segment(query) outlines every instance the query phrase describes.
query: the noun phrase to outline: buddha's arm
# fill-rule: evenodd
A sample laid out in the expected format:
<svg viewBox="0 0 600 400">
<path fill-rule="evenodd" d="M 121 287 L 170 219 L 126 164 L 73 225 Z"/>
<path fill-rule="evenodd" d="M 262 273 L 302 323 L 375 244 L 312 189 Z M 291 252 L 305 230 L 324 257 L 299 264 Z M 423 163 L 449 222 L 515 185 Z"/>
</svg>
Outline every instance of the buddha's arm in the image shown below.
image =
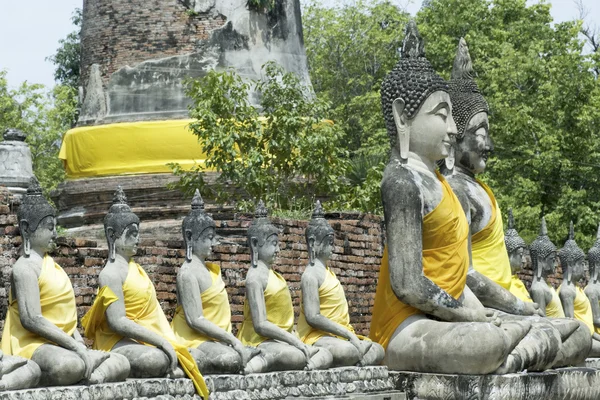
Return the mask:
<svg viewBox="0 0 600 400">
<path fill-rule="evenodd" d="M 590 302 L 592 310 L 593 318 L 593 322 L 595 327 L 600 327 L 600 308 L 597 294 L 595 292 L 591 291 L 586 291 L 586 294 Z"/>
<path fill-rule="evenodd" d="M 435 316 L 445 321 L 483 321 L 487 322 L 491 320 L 483 310 L 476 310 L 466 307 L 424 275 L 422 262 L 423 252 L 422 246 L 423 200 L 420 190 L 412 179 L 405 179 L 393 177 L 389 177 L 382 182 L 382 197 L 384 208 L 388 248 L 389 273 L 392 288 L 397 297 L 403 302 Z"/>
<path fill-rule="evenodd" d="M 574 313 L 574 303 L 575 293 L 569 293 L 571 292 L 567 286 L 567 288 L 563 287 L 560 292 L 559 295 L 563 308 L 566 318 L 575 318 Z"/>
<path fill-rule="evenodd" d="M 75 340 L 79 342 L 84 343 L 84 341 L 78 330 L 76 329 L 73 334 L 72 336 Z"/>
<path fill-rule="evenodd" d="M 187 324 L 195 330 L 207 336 L 232 346 L 242 346 L 241 342 L 230 333 L 223 329 L 204 317 L 203 312 L 203 307 L 201 297 L 201 293 L 197 278 L 189 272 L 186 271 L 179 274 L 177 280 L 177 291 Z"/>
<path fill-rule="evenodd" d="M 530 293 L 533 301 L 538 304 L 541 315 L 545 317 L 546 315 L 545 311 L 547 305 L 546 300 L 546 296 L 543 290 L 539 290 L 532 287 L 532 289 Z"/>
</svg>

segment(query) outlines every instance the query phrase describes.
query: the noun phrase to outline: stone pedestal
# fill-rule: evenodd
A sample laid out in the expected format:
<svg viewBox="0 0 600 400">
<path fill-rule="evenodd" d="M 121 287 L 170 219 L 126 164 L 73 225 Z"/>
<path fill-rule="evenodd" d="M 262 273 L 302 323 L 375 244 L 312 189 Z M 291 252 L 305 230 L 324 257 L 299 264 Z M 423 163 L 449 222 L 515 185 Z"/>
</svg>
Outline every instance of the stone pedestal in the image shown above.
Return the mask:
<svg viewBox="0 0 600 400">
<path fill-rule="evenodd" d="M 25 142 L 26 135 L 17 129 L 9 129 L 4 132 L 4 141 L 0 142 L 0 185 L 6 186 L 12 193 L 20 195 L 26 192 L 30 179 L 33 175 L 32 166 L 32 156 L 29 147 Z"/>
</svg>

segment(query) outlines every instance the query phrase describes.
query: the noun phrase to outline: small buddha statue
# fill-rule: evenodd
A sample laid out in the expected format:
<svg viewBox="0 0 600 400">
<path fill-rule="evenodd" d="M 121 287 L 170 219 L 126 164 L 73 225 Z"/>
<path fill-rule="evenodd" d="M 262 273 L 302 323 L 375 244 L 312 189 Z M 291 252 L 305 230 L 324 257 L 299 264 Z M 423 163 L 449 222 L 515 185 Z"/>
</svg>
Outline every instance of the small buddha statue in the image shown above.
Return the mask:
<svg viewBox="0 0 600 400">
<path fill-rule="evenodd" d="M 574 318 L 584 323 L 587 327 L 592 337 L 592 346 L 588 356 L 591 357 L 600 357 L 600 335 L 595 332 L 592 308 L 590 301 L 578 283 L 585 277 L 585 254 L 577 244 L 574 238 L 574 228 L 571 220 L 568 238 L 563 247 L 558 254 L 563 272 L 563 281 L 558 290 L 565 315 L 569 318 Z"/>
<path fill-rule="evenodd" d="M 327 349 L 333 356 L 333 367 L 360 365 L 379 365 L 384 357 L 384 350 L 380 344 L 371 342 L 368 338 L 357 335 L 350 323 L 348 305 L 342 285 L 334 273 L 327 265 L 333 251 L 334 237 L 334 232 L 325 218 L 321 203 L 317 201 L 310 221 L 305 232 L 309 256 L 309 263 L 302 275 L 301 282 L 302 298 L 301 309 L 298 325 L 298 333 L 302 341 L 306 344 Z"/>
<path fill-rule="evenodd" d="M 525 263 L 525 254 L 524 252 L 527 247 L 525 241 L 521 238 L 516 229 L 512 209 L 509 209 L 508 214 L 508 228 L 505 233 L 505 243 L 512 274 L 509 290 L 514 296 L 525 302 L 531 302 L 532 300 L 530 295 L 525 285 L 517 275 L 522 269 Z"/>
<path fill-rule="evenodd" d="M 590 302 L 592 309 L 594 327 L 595 333 L 600 334 L 600 279 L 599 275 L 600 271 L 600 224 L 599 226 L 596 241 L 588 253 L 588 259 L 590 279 L 584 291 Z"/>
<path fill-rule="evenodd" d="M 304 343 L 293 333 L 294 313 L 290 290 L 283 276 L 276 272 L 273 268 L 279 249 L 279 230 L 269 222 L 266 206 L 260 201 L 255 212 L 255 217 L 247 232 L 248 243 L 251 251 L 251 265 L 246 277 L 246 294 L 243 313 L 244 319 L 238 333 L 238 339 L 246 346 L 256 347 L 262 352 L 250 361 L 246 368 L 246 373 L 257 373 L 283 370 L 322 369 L 328 368 L 332 363 L 332 354 L 323 347 L 310 346 Z"/>
<path fill-rule="evenodd" d="M 177 275 L 177 291 L 178 305 L 171 326 L 179 342 L 188 347 L 203 374 L 218 373 L 238 373 L 243 371 L 247 362 L 258 352 L 244 346 L 232 333 L 231 314 L 229 300 L 221 274 L 220 266 L 206 261 L 217 241 L 214 220 L 204 212 L 204 203 L 198 190 L 195 191 L 190 212 L 183 221 L 182 230 L 186 251 L 186 258 Z"/>
<path fill-rule="evenodd" d="M 26 359 L 22 357 L 5 355 L 0 350 L 0 391 L 9 390 L 17 390 L 35 387 L 39 381 L 41 376 L 41 372 L 39 366 L 31 360 Z"/>
<path fill-rule="evenodd" d="M 63 269 L 47 254 L 56 235 L 56 225 L 55 210 L 45 199 L 37 179 L 33 177 L 17 213 L 18 222 L 23 242 L 23 253 L 13 266 L 8 310 L 2 338 L 2 350 L 6 359 L 16 367 L 22 358 L 33 361 L 24 363 L 25 368 L 14 369 L 4 377 L 11 385 L 28 386 L 39 380 L 41 386 L 70 385 L 83 381 L 90 383 L 99 383 L 125 380 L 129 373 L 129 363 L 125 357 L 87 349 L 77 329 L 77 313 L 75 295 L 70 279 Z M 11 360 L 9 356 L 18 356 Z M 20 379 L 16 383 L 13 378 Z"/>
<path fill-rule="evenodd" d="M 154 285 L 142 267 L 134 261 L 133 257 L 136 253 L 139 240 L 139 218 L 130 210 L 123 189 L 119 186 L 114 196 L 112 205 L 104 220 L 104 225 L 108 246 L 108 260 L 98 278 L 100 287 L 94 303 L 82 321 L 86 336 L 94 341 L 93 348 L 124 356 L 129 360 L 131 367 L 130 377 L 137 378 L 166 377 L 168 373 L 174 378 L 182 374 L 178 367 L 178 362 L 185 373 L 193 382 L 199 395 L 208 399 L 208 390 L 193 358 L 185 346 L 178 342 L 157 299 Z"/>
<path fill-rule="evenodd" d="M 390 160 L 384 172 L 381 188 L 386 230 L 386 246 L 381 264 L 371 324 L 370 338 L 383 346 L 386 351 L 384 362 L 392 370 L 458 374 L 490 374 L 502 367 L 504 371 L 516 371 L 521 367 L 512 352 L 532 327 L 528 321 L 511 322 L 499 320 L 497 312 L 485 309 L 466 284 L 469 267 L 469 224 L 459 200 L 445 179 L 436 169 L 436 161 L 448 157 L 457 128 L 452 116 L 452 104 L 447 83 L 437 75 L 425 57 L 423 41 L 414 22 L 410 21 L 407 27 L 399 62 L 382 83 L 382 107 L 392 148 Z"/>
</svg>

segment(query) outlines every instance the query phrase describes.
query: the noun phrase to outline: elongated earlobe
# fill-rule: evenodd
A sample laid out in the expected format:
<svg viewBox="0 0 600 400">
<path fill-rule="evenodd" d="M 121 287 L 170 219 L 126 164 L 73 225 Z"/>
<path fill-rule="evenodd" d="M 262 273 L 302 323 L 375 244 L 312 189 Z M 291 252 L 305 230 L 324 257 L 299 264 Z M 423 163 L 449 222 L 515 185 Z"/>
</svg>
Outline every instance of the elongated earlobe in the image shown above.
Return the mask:
<svg viewBox="0 0 600 400">
<path fill-rule="evenodd" d="M 406 114 L 404 113 L 405 105 L 404 101 L 398 97 L 392 104 L 392 108 L 393 116 L 395 121 L 397 133 L 397 144 L 399 148 L 400 156 L 402 162 L 406 162 L 408 159 L 409 148 L 410 138 L 410 133 L 408 127 L 406 123 Z"/>
<path fill-rule="evenodd" d="M 192 238 L 192 233 L 190 230 L 186 230 L 184 234 L 184 236 L 186 251 L 185 257 L 187 262 L 191 262 L 192 260 L 193 245 Z"/>
<path fill-rule="evenodd" d="M 252 237 L 250 241 L 251 253 L 251 265 L 252 267 L 256 267 L 258 262 L 258 239 L 254 237 Z"/>
<path fill-rule="evenodd" d="M 315 243 L 315 237 L 311 235 L 308 239 L 309 262 L 309 263 L 312 267 L 315 264 L 316 254 L 314 247 Z"/>
<path fill-rule="evenodd" d="M 453 145 L 451 146 L 450 147 L 448 157 L 447 156 L 444 160 L 446 168 L 449 172 L 453 172 L 454 167 L 455 163 L 455 150 Z"/>
</svg>

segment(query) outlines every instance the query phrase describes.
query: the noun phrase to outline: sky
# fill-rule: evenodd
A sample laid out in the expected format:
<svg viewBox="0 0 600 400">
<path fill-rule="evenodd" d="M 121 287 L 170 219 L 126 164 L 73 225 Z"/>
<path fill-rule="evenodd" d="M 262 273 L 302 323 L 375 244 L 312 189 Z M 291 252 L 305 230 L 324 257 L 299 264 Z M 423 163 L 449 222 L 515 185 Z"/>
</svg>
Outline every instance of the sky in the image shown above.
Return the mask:
<svg viewBox="0 0 600 400">
<path fill-rule="evenodd" d="M 77 7 L 82 7 L 83 0 L 30 0 L 24 1 L 0 0 L 0 70 L 7 70 L 7 80 L 10 88 L 16 88 L 24 81 L 31 83 L 40 83 L 50 87 L 54 85 L 53 73 L 55 68 L 46 58 L 54 54 L 59 45 L 59 40 L 66 37 L 74 28 L 71 22 L 72 11 Z M 552 14 L 555 20 L 560 22 L 577 18 L 579 13 L 574 0 L 548 0 L 552 5 Z M 589 12 L 586 20 L 591 24 L 596 24 L 600 30 L 600 0 L 581 0 Z M 420 9 L 421 0 L 392 0 L 413 15 Z M 351 2 L 354 0 L 325 0 L 325 3 Z"/>
</svg>

